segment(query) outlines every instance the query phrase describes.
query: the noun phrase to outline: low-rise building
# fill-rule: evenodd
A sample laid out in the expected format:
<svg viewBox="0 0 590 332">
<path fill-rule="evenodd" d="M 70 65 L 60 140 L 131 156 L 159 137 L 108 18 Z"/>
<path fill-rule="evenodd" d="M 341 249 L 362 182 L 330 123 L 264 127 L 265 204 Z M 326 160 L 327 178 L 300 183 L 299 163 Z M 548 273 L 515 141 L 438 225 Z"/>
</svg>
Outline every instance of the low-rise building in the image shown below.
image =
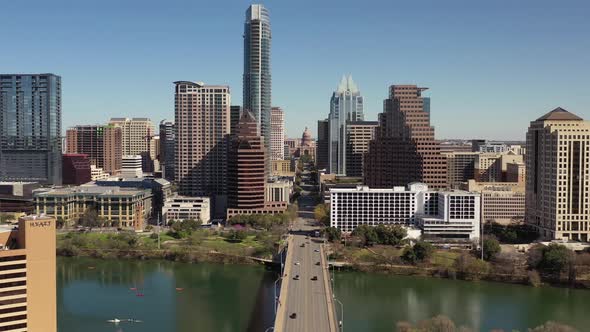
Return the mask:
<svg viewBox="0 0 590 332">
<path fill-rule="evenodd" d="M 40 331 L 53 332 L 57 331 L 56 267 L 56 232 L 56 223 L 55 219 L 43 216 L 27 216 L 19 219 L 18 227 L 0 225 L 0 260 L 1 264 L 0 293 L 0 301 L 2 314 L 0 331 Z"/>
<path fill-rule="evenodd" d="M 461 189 L 472 192 L 477 192 L 481 193 L 482 201 L 482 221 L 486 223 L 491 222 L 506 224 L 523 221 L 525 214 L 525 190 L 524 183 L 512 182 L 477 182 L 473 180 L 461 184 Z"/>
<path fill-rule="evenodd" d="M 41 186 L 38 182 L 0 182 L 0 212 L 2 212 L 32 214 L 35 210 L 33 196 L 33 192 Z"/>
<path fill-rule="evenodd" d="M 142 155 L 123 155 L 122 160 L 121 177 L 126 178 L 139 178 L 143 176 L 142 163 Z"/>
<path fill-rule="evenodd" d="M 105 172 L 104 171 L 102 168 L 99 168 L 94 165 L 91 165 L 91 180 L 94 181 L 104 179 L 106 179 L 110 177 L 110 174 Z"/>
<path fill-rule="evenodd" d="M 162 212 L 164 220 L 167 223 L 178 220 L 182 221 L 191 219 L 195 220 L 199 220 L 204 224 L 210 224 L 211 209 L 210 204 L 210 197 L 196 197 L 176 196 L 166 199 Z"/>
<path fill-rule="evenodd" d="M 152 194 L 150 190 L 125 189 L 118 187 L 107 187 L 92 185 L 85 186 L 42 190 L 34 192 L 35 213 L 49 216 L 56 219 L 60 218 L 65 222 L 69 224 L 75 223 L 89 208 L 96 211 L 99 218 L 104 219 L 109 225 L 124 228 L 132 228 L 136 230 L 142 230 L 152 211 Z"/>
<path fill-rule="evenodd" d="M 272 160 L 271 163 L 272 175 L 275 176 L 295 176 L 295 170 L 291 161 L 292 160 Z"/>
<path fill-rule="evenodd" d="M 290 202 L 290 198 L 293 190 L 293 182 L 291 181 L 280 180 L 273 182 L 267 182 L 265 186 L 265 201 L 270 202 L 286 202 L 287 204 Z"/>
<path fill-rule="evenodd" d="M 364 186 L 359 186 L 353 189 L 344 189 L 340 188 L 330 189 L 331 202 L 330 217 L 330 226 L 339 228 L 344 232 L 350 232 L 360 225 L 376 226 L 381 224 L 392 225 L 418 226 L 422 229 L 423 235 L 462 240 L 469 240 L 479 237 L 480 209 L 480 198 L 479 194 L 462 191 L 445 192 L 428 190 L 428 185 L 421 183 L 412 183 L 405 187 L 395 187 L 391 189 L 374 189 Z"/>
</svg>

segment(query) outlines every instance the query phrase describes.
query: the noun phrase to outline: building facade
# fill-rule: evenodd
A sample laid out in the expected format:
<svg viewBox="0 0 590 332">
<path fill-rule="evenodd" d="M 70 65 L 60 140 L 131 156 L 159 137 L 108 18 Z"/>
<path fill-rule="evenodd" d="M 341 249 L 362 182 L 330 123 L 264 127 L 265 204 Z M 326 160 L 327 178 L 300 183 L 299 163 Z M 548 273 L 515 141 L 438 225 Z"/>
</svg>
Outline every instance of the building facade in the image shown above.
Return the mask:
<svg viewBox="0 0 590 332">
<path fill-rule="evenodd" d="M 527 223 L 537 229 L 541 236 L 546 239 L 561 239 L 588 242 L 590 233 L 590 211 L 589 204 L 590 188 L 589 183 L 590 161 L 590 121 L 585 121 L 581 118 L 561 108 L 557 108 L 532 122 L 527 132 L 526 185 L 526 214 L 525 219 Z"/>
<path fill-rule="evenodd" d="M 285 136 L 285 128 L 284 111 L 279 107 L 273 107 L 271 110 L 271 128 L 270 151 L 270 161 L 279 160 L 284 160 L 285 158 L 284 154 Z"/>
<path fill-rule="evenodd" d="M 242 112 L 242 106 L 237 105 L 234 105 L 230 106 L 230 134 L 234 135 L 235 134 L 237 133 L 237 128 Z"/>
<path fill-rule="evenodd" d="M 368 151 L 369 142 L 374 139 L 375 130 L 379 123 L 375 121 L 351 121 L 346 123 L 346 176 L 353 177 L 363 177 L 363 172 L 364 156 Z"/>
<path fill-rule="evenodd" d="M 62 177 L 64 185 L 80 185 L 91 181 L 91 168 L 90 161 L 87 155 L 83 154 L 63 154 L 62 163 L 63 174 Z"/>
<path fill-rule="evenodd" d="M 54 189 L 35 192 L 34 195 L 36 214 L 42 214 L 56 219 L 60 218 L 68 224 L 74 223 L 89 209 L 94 209 L 97 213 L 98 217 L 104 219 L 110 226 L 143 230 L 147 220 L 151 216 L 152 208 L 151 204 L 152 195 L 150 190 L 123 189 L 118 187 L 106 187 L 93 185 L 91 186 L 84 186 Z"/>
<path fill-rule="evenodd" d="M 270 155 L 271 124 L 271 29 L 269 12 L 263 5 L 257 4 L 252 4 L 246 12 L 246 18 L 244 26 L 244 62 L 243 85 L 243 110 L 251 112 L 256 121 L 257 127 L 257 133 L 263 137 L 264 141 L 264 145 L 267 150 L 267 155 Z M 265 167 L 270 168 L 269 164 Z"/>
<path fill-rule="evenodd" d="M 341 81 L 337 89 L 332 95 L 330 102 L 330 112 L 328 118 L 329 141 L 328 148 L 328 173 L 343 175 L 347 175 L 346 170 L 347 127 L 346 124 L 351 121 L 364 121 L 363 99 L 357 86 L 350 75 L 347 77 L 342 77 Z"/>
<path fill-rule="evenodd" d="M 390 225 L 419 226 L 422 230 L 424 235 L 454 239 L 471 239 L 479 237 L 480 209 L 479 202 L 479 194 L 458 191 L 450 192 L 430 191 L 427 185 L 420 183 L 413 183 L 405 187 L 395 187 L 391 189 L 374 189 L 364 186 L 346 189 L 330 189 L 331 214 L 330 221 L 332 227 L 336 227 L 345 232 L 351 232 L 360 225 L 376 226 L 381 224 Z"/>
<path fill-rule="evenodd" d="M 108 124 L 121 128 L 122 138 L 122 155 L 140 155 L 143 153 L 150 151 L 150 141 L 155 134 L 153 124 L 149 118 L 111 118 Z"/>
<path fill-rule="evenodd" d="M 451 152 L 447 153 L 443 153 L 447 161 L 447 180 L 449 188 L 458 188 L 462 183 L 472 179 L 474 179 L 475 162 L 479 154 L 478 152 Z"/>
<path fill-rule="evenodd" d="M 143 176 L 142 165 L 142 156 L 138 155 L 125 155 L 122 159 L 121 177 L 130 178 L 139 178 Z"/>
<path fill-rule="evenodd" d="M 167 199 L 165 202 L 162 210 L 164 219 L 166 223 L 178 220 L 184 221 L 185 220 L 200 220 L 202 224 L 210 224 L 211 208 L 210 199 L 207 197 L 197 197 L 175 196 Z"/>
<path fill-rule="evenodd" d="M 265 190 L 265 201 L 270 202 L 283 202 L 286 204 L 290 203 L 290 199 L 292 192 L 293 186 L 293 182 L 289 181 L 280 180 L 273 182 L 267 182 Z"/>
<path fill-rule="evenodd" d="M 317 169 L 320 170 L 324 169 L 327 171 L 328 166 L 329 162 L 329 122 L 327 118 L 323 120 L 318 120 L 317 131 L 317 138 L 316 161 Z"/>
<path fill-rule="evenodd" d="M 18 228 L 3 226 L 0 230 L 0 262 L 2 262 L 2 271 L 0 281 L 0 287 L 4 290 L 0 294 L 0 303 L 2 303 L 2 320 L 1 325 L 2 331 L 42 331 L 53 332 L 57 331 L 56 263 L 56 223 L 55 219 L 43 216 L 30 216 L 19 219 Z"/>
<path fill-rule="evenodd" d="M 365 182 L 368 186 L 378 188 L 390 188 L 394 186 L 401 186 L 413 182 L 424 182 L 434 189 L 442 189 L 447 187 L 447 170 L 446 159 L 440 152 L 440 144 L 435 140 L 434 129 L 430 124 L 430 100 L 421 95 L 427 88 L 418 87 L 414 85 L 392 85 L 389 90 L 389 98 L 384 101 L 384 112 L 379 115 L 379 126 L 376 130 L 375 139 L 369 144 L 369 150 L 365 158 Z"/>
<path fill-rule="evenodd" d="M 67 154 L 86 154 L 90 160 L 91 165 L 95 165 L 97 168 L 101 168 L 112 175 L 116 175 L 120 172 L 122 165 L 122 132 L 120 128 L 110 125 L 79 125 L 68 129 L 66 133 L 67 149 Z"/>
<path fill-rule="evenodd" d="M 481 194 L 482 218 L 482 222 L 486 223 L 491 222 L 502 224 L 520 223 L 524 221 L 525 209 L 525 188 L 523 183 L 511 182 L 477 182 L 473 179 L 461 184 L 460 189 L 472 192 L 478 192 Z"/>
<path fill-rule="evenodd" d="M 228 86 L 218 86 L 206 85 L 199 82 L 177 81 L 175 86 L 176 163 L 175 176 L 180 194 L 188 196 L 208 196 L 212 198 L 214 208 L 225 209 L 227 190 L 227 143 L 230 132 L 230 91 Z"/>
<path fill-rule="evenodd" d="M 62 163 L 61 116 L 61 77 L 53 74 L 0 74 L 0 181 L 34 181 L 46 184 L 54 184 L 58 185 L 62 183 Z"/>
<path fill-rule="evenodd" d="M 174 181 L 175 177 L 175 126 L 173 121 L 162 120 L 159 125 L 160 147 L 160 157 L 159 159 L 162 172 L 162 177 L 170 181 Z"/>
<path fill-rule="evenodd" d="M 292 161 L 290 160 L 275 160 L 271 162 L 272 170 L 271 175 L 274 176 L 289 176 L 293 177 L 295 176 L 295 172 Z"/>
</svg>

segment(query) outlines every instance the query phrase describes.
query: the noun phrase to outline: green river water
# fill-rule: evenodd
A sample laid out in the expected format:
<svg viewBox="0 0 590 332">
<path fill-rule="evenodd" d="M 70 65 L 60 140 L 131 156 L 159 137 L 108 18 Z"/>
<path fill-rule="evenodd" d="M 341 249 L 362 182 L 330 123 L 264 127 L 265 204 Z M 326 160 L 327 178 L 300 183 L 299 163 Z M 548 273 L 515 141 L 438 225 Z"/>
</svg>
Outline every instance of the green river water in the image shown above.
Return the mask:
<svg viewBox="0 0 590 332">
<path fill-rule="evenodd" d="M 115 332 L 212 331 L 263 331 L 273 323 L 273 287 L 276 274 L 259 266 L 178 263 L 163 261 L 103 260 L 83 258 L 60 258 L 57 266 L 58 332 L 85 332 L 111 331 Z M 335 275 L 335 293 L 344 305 L 344 331 L 395 331 L 395 323 L 402 320 L 414 322 L 443 313 L 458 323 L 480 331 L 487 331 L 493 328 L 502 328 L 509 331 L 538 325 L 550 319 L 567 323 L 583 331 L 590 331 L 590 291 L 543 287 L 539 288 L 486 282 L 468 282 L 429 278 L 391 276 L 350 272 L 342 272 Z M 141 320 L 141 322 L 122 322 L 116 325 L 106 321 L 113 318 Z"/>
</svg>

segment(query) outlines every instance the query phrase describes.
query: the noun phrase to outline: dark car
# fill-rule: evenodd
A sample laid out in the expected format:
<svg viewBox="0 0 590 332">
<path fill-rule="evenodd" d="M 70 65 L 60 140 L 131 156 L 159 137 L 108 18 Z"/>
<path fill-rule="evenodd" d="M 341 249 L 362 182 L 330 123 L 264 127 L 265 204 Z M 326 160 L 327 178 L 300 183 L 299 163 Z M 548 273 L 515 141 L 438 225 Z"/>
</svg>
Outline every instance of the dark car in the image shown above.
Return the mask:
<svg viewBox="0 0 590 332">
<path fill-rule="evenodd" d="M 318 261 L 316 264 L 318 266 L 322 264 Z"/>
<path fill-rule="evenodd" d="M 299 246 L 301 247 L 305 247 L 305 243 L 304 243 Z"/>
<path fill-rule="evenodd" d="M 294 280 L 299 280 L 300 279 L 299 275 L 296 275 L 294 278 Z"/>
<path fill-rule="evenodd" d="M 310 279 L 313 281 L 317 281 L 318 279 L 318 277 L 316 276 L 314 276 Z"/>
<path fill-rule="evenodd" d="M 297 316 L 297 314 L 296 313 L 292 313 L 290 316 L 291 319 L 295 319 Z"/>
</svg>

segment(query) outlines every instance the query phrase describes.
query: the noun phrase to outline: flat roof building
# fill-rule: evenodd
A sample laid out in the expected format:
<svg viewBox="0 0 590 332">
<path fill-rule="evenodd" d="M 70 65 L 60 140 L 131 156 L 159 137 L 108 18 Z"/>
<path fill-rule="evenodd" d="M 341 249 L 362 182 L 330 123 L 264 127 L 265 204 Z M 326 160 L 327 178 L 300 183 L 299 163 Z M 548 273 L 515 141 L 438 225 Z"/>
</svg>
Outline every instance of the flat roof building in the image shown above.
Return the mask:
<svg viewBox="0 0 590 332">
<path fill-rule="evenodd" d="M 210 224 L 211 209 L 209 197 L 197 197 L 175 196 L 167 199 L 164 204 L 162 212 L 164 220 L 167 223 L 178 220 L 182 221 L 187 220 L 200 220 L 204 224 Z"/>
</svg>

